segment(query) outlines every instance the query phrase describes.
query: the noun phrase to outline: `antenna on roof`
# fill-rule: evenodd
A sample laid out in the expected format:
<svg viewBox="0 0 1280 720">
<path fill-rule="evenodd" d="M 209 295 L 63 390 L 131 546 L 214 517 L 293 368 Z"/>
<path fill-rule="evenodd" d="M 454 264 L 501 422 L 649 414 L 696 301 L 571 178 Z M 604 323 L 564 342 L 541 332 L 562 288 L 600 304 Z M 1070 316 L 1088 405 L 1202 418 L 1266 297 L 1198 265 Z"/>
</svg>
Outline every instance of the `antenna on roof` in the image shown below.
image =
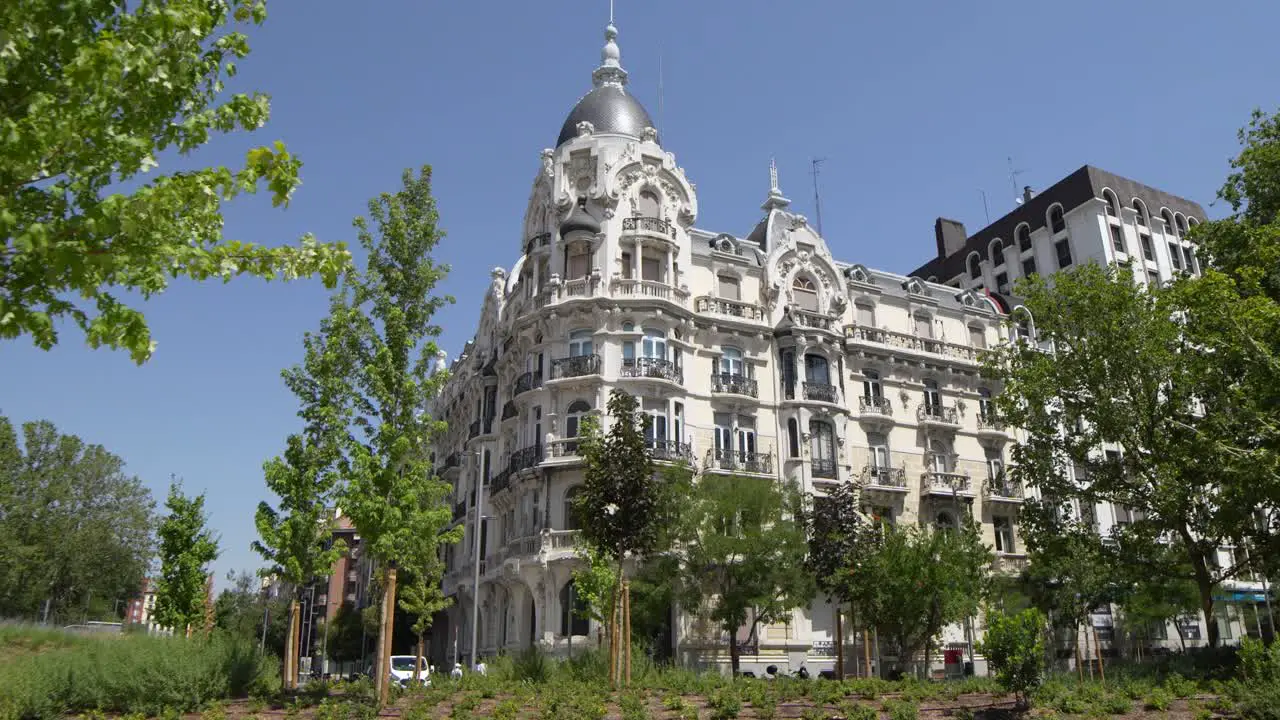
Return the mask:
<svg viewBox="0 0 1280 720">
<path fill-rule="evenodd" d="M 990 220 L 988 203 L 986 194 L 984 189 L 979 189 L 982 197 L 985 219 L 986 217 L 986 224 L 990 226 Z"/>
<path fill-rule="evenodd" d="M 609 5 L 609 23 L 613 25 L 614 19 L 614 4 L 613 0 L 610 0 Z"/>
<path fill-rule="evenodd" d="M 1007 158 L 1009 170 L 1009 176 L 1015 195 L 1015 202 L 1020 205 L 1022 201 L 1019 196 L 1018 179 L 1017 181 L 1018 176 L 1026 172 L 1026 170 L 1014 168 L 1014 163 L 1011 156 Z"/>
<path fill-rule="evenodd" d="M 663 103 L 664 99 L 663 86 L 663 48 L 660 44 L 659 51 L 658 86 L 658 128 L 660 135 L 663 128 Z"/>
<path fill-rule="evenodd" d="M 822 220 L 820 196 L 819 182 L 820 168 L 821 164 L 825 162 L 826 158 L 813 158 L 811 161 L 812 168 L 811 172 L 813 179 L 814 190 L 815 210 L 817 225 L 817 229 L 819 236 L 823 236 L 822 227 Z"/>
</svg>

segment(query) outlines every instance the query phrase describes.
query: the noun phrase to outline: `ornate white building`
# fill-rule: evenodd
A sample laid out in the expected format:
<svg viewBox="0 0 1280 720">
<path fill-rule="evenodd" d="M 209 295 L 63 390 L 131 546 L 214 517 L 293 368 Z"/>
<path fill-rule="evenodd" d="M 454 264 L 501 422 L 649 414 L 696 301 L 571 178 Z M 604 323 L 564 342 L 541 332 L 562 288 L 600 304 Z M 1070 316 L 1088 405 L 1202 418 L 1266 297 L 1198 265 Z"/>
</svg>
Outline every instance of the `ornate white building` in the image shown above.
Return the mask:
<svg viewBox="0 0 1280 720">
<path fill-rule="evenodd" d="M 448 550 L 445 590 L 456 602 L 437 624 L 433 656 L 444 663 L 454 651 L 469 659 L 477 516 L 482 514 L 479 566 L 479 655 L 537 645 L 556 653 L 595 642 L 595 629 L 568 613 L 576 524 L 568 503 L 583 476 L 576 440 L 583 416 L 600 412 L 613 388 L 636 394 L 652 421 L 649 441 L 656 460 L 690 460 L 704 473 L 726 472 L 792 479 L 816 494 L 838 483 L 858 483 L 866 510 L 889 521 L 953 524 L 972 511 L 1003 568 L 1023 563 L 1015 520 L 1022 492 L 1003 481 L 1009 434 L 987 411 L 991 392 L 979 375 L 977 351 L 1001 340 L 1007 304 L 1001 298 L 838 261 L 805 217 L 790 210 L 773 170 L 762 216 L 745 237 L 699 229 L 697 191 L 658 135 L 646 111 L 627 90 L 614 28 L 610 25 L 592 89 L 571 109 L 554 148 L 542 151 L 512 269 L 494 268 L 476 334 L 458 357 L 435 412 L 450 425 L 436 447 L 440 473 L 455 484 L 455 520 L 467 525 L 467 540 Z M 762 628 L 755 637 L 742 637 L 745 670 L 806 665 L 814 673 L 833 665 L 834 611 L 821 599 L 786 623 Z M 669 650 L 694 663 L 727 662 L 724 639 L 674 608 Z M 967 630 L 954 627 L 944 639 L 952 647 L 966 647 Z"/>
</svg>

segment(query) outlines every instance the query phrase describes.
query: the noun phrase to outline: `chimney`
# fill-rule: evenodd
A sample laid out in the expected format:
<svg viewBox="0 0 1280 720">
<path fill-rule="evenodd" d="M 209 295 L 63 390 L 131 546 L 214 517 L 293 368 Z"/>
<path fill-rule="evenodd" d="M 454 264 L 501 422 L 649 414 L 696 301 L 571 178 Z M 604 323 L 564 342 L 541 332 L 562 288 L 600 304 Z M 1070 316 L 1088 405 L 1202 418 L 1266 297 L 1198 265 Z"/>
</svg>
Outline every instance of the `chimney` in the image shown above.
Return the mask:
<svg viewBox="0 0 1280 720">
<path fill-rule="evenodd" d="M 1023 201 L 1026 202 L 1030 200 L 1034 195 L 1030 185 L 1023 187 Z"/>
<path fill-rule="evenodd" d="M 935 233 L 939 258 L 945 258 L 961 250 L 967 239 L 967 232 L 964 225 L 959 221 L 938 217 L 935 222 Z"/>
</svg>

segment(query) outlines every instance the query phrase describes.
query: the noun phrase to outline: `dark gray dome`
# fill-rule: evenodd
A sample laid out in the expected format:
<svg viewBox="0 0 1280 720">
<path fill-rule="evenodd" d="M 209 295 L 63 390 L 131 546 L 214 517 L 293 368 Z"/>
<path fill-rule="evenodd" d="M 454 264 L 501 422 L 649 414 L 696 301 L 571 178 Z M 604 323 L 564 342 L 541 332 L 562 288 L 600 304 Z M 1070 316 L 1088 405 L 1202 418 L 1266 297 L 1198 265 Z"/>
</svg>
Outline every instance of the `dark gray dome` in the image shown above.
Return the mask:
<svg viewBox="0 0 1280 720">
<path fill-rule="evenodd" d="M 577 136 L 577 124 L 583 121 L 591 121 L 595 133 L 627 135 L 638 139 L 643 128 L 655 126 L 642 104 L 621 87 L 607 83 L 590 91 L 577 103 L 564 122 L 557 141 L 557 147 Z"/>
<path fill-rule="evenodd" d="M 601 232 L 602 227 L 599 221 L 589 214 L 580 202 L 574 208 L 570 215 L 562 222 L 559 229 L 561 237 L 567 237 L 572 231 L 585 231 L 594 234 Z"/>
</svg>

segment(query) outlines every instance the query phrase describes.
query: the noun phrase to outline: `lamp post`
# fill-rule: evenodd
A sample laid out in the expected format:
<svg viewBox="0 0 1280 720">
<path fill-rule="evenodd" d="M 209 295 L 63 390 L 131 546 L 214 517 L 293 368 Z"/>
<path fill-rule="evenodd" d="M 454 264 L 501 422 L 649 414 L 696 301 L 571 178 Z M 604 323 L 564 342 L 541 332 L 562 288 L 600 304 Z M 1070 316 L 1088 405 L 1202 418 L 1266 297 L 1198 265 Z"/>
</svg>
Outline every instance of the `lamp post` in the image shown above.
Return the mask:
<svg viewBox="0 0 1280 720">
<path fill-rule="evenodd" d="M 484 491 L 487 485 L 483 476 L 482 454 L 479 450 L 471 453 L 475 466 L 476 487 L 474 537 L 473 546 L 473 588 L 472 617 L 470 647 L 470 657 L 472 668 L 478 661 L 478 592 L 480 579 L 481 549 L 481 525 L 484 519 L 483 511 Z"/>
</svg>

